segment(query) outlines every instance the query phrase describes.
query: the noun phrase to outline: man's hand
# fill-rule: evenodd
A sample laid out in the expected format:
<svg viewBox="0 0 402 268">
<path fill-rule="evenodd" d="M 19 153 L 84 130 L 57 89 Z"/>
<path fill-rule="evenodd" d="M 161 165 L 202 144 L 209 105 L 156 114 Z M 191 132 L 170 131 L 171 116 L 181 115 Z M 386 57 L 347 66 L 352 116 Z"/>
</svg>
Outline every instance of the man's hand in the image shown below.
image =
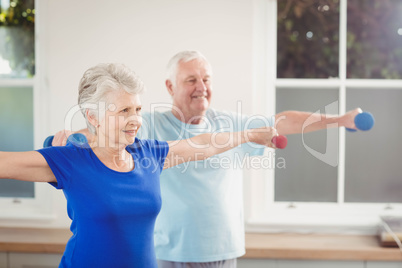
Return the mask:
<svg viewBox="0 0 402 268">
<path fill-rule="evenodd" d="M 52 142 L 52 146 L 65 146 L 67 142 L 67 138 L 72 134 L 74 133 L 74 132 L 67 130 L 61 130 L 55 134 Z"/>
<path fill-rule="evenodd" d="M 65 146 L 67 142 L 68 137 L 73 134 L 75 133 L 79 133 L 83 134 L 87 138 L 88 144 L 92 145 L 96 144 L 96 140 L 94 135 L 91 134 L 88 130 L 89 129 L 81 129 L 81 130 L 73 132 L 68 130 L 64 130 L 60 131 L 55 134 L 52 142 L 52 146 Z"/>
<path fill-rule="evenodd" d="M 354 121 L 357 114 L 362 113 L 362 109 L 360 108 L 356 108 L 356 109 L 349 111 L 342 116 L 340 118 L 340 126 L 343 126 L 350 129 L 357 129 Z"/>
</svg>

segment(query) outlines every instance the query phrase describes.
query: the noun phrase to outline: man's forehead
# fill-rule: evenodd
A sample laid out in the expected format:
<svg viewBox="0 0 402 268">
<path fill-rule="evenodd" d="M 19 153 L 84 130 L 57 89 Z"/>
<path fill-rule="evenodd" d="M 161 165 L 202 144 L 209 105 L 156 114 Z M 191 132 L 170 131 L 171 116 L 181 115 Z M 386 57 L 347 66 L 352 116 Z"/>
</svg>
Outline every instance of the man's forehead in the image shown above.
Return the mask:
<svg viewBox="0 0 402 268">
<path fill-rule="evenodd" d="M 210 77 L 211 75 L 211 69 L 208 63 L 201 59 L 193 59 L 193 60 L 186 62 L 181 62 L 178 69 L 178 74 L 184 76 L 188 77 L 191 76 L 196 76 L 200 75 L 205 77 L 206 76 Z"/>
</svg>

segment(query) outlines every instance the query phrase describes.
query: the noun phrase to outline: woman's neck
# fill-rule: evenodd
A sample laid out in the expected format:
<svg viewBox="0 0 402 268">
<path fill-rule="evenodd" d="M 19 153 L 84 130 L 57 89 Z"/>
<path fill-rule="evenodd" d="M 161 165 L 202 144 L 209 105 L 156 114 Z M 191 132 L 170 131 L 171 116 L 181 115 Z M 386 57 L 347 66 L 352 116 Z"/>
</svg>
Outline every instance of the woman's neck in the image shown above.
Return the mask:
<svg viewBox="0 0 402 268">
<path fill-rule="evenodd" d="M 134 169 L 134 162 L 131 154 L 126 151 L 126 146 L 122 145 L 114 147 L 106 146 L 99 146 L 99 144 L 91 144 L 91 148 L 100 161 L 109 168 L 116 171 L 122 172 L 126 172 L 130 171 Z"/>
</svg>

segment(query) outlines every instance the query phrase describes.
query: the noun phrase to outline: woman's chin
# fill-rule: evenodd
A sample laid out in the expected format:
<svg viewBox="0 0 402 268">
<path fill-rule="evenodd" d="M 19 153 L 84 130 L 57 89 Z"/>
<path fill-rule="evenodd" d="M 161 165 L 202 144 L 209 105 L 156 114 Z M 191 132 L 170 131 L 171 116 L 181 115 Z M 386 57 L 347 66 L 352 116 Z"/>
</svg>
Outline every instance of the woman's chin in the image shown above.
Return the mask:
<svg viewBox="0 0 402 268">
<path fill-rule="evenodd" d="M 125 137 L 121 140 L 124 141 L 125 144 L 130 145 L 134 143 L 135 139 L 136 136 L 129 135 L 125 135 Z"/>
</svg>

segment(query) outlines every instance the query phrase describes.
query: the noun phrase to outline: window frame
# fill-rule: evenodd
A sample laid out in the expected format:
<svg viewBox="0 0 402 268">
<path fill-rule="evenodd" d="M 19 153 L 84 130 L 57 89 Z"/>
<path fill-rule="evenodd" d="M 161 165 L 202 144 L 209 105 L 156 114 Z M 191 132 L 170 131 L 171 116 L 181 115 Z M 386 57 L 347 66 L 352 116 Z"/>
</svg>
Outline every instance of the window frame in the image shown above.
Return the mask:
<svg viewBox="0 0 402 268">
<path fill-rule="evenodd" d="M 0 87 L 17 87 L 21 86 L 33 88 L 34 142 L 34 149 L 42 148 L 44 139 L 50 134 L 49 127 L 48 99 L 49 91 L 46 77 L 47 73 L 46 54 L 46 37 L 47 33 L 46 24 L 46 9 L 49 0 L 35 0 L 35 74 L 33 78 L 21 79 L 0 79 Z M 4 224 L 8 223 L 14 225 L 13 220 L 50 220 L 54 219 L 54 214 L 52 211 L 52 204 L 50 199 L 52 195 L 50 186 L 43 183 L 34 183 L 34 198 L 12 198 L 4 197 L 0 198 L 0 211 L 1 209 L 0 219 Z M 29 224 L 29 221 L 24 223 Z"/>
<path fill-rule="evenodd" d="M 337 202 L 274 202 L 274 196 L 275 170 L 247 170 L 246 175 L 252 179 L 245 180 L 245 205 L 246 211 L 245 216 L 246 230 L 250 232 L 289 232 L 342 233 L 376 234 L 380 216 L 402 214 L 402 203 L 343 203 L 344 198 L 345 144 L 345 128 L 339 128 L 338 190 Z M 364 88 L 369 89 L 381 88 L 401 90 L 402 80 L 364 79 L 346 79 L 346 62 L 347 50 L 346 43 L 347 21 L 347 0 L 340 0 L 339 78 L 323 79 L 278 79 L 276 69 L 277 59 L 276 55 L 277 51 L 277 0 L 254 0 L 253 43 L 253 101 L 254 105 L 253 114 L 275 115 L 276 88 L 310 88 L 337 89 L 339 93 L 339 114 L 346 113 L 346 89 Z M 269 149 L 270 153 L 275 153 Z"/>
</svg>

